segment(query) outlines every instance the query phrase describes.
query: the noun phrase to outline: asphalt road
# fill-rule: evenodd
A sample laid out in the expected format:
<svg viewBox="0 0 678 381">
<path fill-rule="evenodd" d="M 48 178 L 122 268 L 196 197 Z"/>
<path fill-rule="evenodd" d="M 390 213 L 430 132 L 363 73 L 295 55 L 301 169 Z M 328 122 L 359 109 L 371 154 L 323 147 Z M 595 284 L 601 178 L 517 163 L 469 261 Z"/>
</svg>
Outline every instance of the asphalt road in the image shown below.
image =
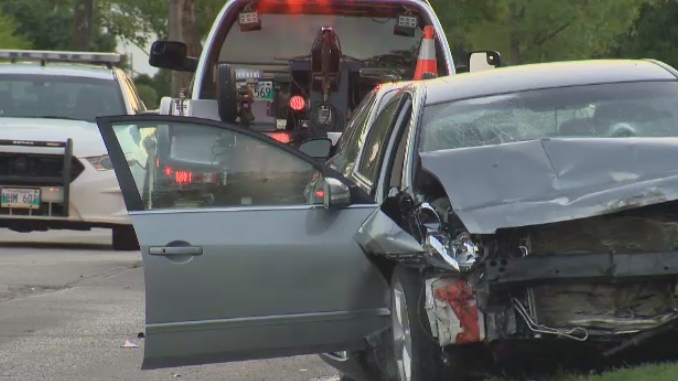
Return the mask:
<svg viewBox="0 0 678 381">
<path fill-rule="evenodd" d="M 303 381 L 316 380 L 337 380 L 336 372 L 316 357 L 312 356 L 146 371 L 140 371 L 144 341 L 136 336 L 143 328 L 144 309 L 143 276 L 139 252 L 113 252 L 110 247 L 110 233 L 106 230 L 87 232 L 54 232 L 23 234 L 0 230 L 0 381 L 30 381 L 45 380 L 51 381 L 164 380 L 172 379 L 191 380 Z M 139 346 L 135 348 L 122 348 L 127 340 Z"/>
</svg>

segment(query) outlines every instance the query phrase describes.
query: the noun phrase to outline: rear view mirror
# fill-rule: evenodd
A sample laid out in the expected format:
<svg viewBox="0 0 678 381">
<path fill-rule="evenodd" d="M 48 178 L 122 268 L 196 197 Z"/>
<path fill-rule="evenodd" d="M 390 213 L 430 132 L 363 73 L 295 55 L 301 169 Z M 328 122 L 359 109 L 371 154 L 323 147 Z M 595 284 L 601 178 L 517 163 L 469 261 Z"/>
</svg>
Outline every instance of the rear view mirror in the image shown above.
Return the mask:
<svg viewBox="0 0 678 381">
<path fill-rule="evenodd" d="M 197 69 L 197 59 L 192 57 L 188 57 L 188 50 L 187 45 L 182 42 L 172 41 L 155 41 L 152 45 L 149 57 L 149 64 L 153 67 L 177 71 L 190 72 L 195 72 Z"/>
<path fill-rule="evenodd" d="M 317 159 L 324 159 L 328 158 L 331 152 L 332 146 L 332 140 L 328 138 L 314 138 L 305 141 L 299 146 L 298 150 L 307 155 Z"/>
<path fill-rule="evenodd" d="M 476 51 L 468 53 L 468 63 L 467 67 L 469 72 L 474 72 L 488 70 L 496 68 L 501 66 L 501 56 L 498 52 L 494 51 Z"/>
</svg>

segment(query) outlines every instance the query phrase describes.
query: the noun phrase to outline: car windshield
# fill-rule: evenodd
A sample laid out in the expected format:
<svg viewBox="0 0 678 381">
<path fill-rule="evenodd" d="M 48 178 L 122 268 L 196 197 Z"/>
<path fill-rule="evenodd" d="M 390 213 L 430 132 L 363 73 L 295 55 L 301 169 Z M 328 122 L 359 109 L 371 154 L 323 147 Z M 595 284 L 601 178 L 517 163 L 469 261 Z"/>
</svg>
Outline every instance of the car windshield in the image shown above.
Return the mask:
<svg viewBox="0 0 678 381">
<path fill-rule="evenodd" d="M 554 137 L 583 137 L 596 138 L 619 137 L 678 137 L 678 81 L 666 82 L 645 82 L 605 84 L 552 88 L 483 97 L 428 106 L 425 108 L 419 148 L 421 152 L 480 146 Z"/>
<path fill-rule="evenodd" d="M 97 116 L 125 114 L 125 108 L 120 88 L 114 80 L 69 76 L 44 75 L 0 74 L 0 117 L 43 118 L 57 118 L 81 120 L 93 122 Z"/>
<path fill-rule="evenodd" d="M 402 11 L 400 7 L 386 3 L 380 6 L 348 5 L 305 5 L 296 9 L 272 5 L 259 8 L 262 30 L 252 31 L 241 31 L 238 23 L 234 23 L 226 35 L 219 57 L 220 62 L 247 64 L 265 64 L 286 65 L 289 58 L 309 55 L 317 33 L 325 26 L 331 26 L 338 36 L 343 54 L 363 61 L 363 67 L 380 68 L 396 68 L 414 70 L 418 47 L 422 34 L 418 28 L 412 36 L 406 36 L 394 34 L 398 12 Z"/>
</svg>

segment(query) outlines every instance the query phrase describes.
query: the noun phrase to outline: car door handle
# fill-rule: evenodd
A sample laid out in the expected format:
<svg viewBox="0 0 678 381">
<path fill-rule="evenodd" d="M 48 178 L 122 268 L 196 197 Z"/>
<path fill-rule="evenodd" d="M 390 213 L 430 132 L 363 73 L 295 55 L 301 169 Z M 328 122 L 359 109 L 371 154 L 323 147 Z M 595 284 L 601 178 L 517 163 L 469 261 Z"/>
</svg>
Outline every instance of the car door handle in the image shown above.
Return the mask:
<svg viewBox="0 0 678 381">
<path fill-rule="evenodd" d="M 149 254 L 152 255 L 170 256 L 177 255 L 202 255 L 203 251 L 203 248 L 199 246 L 192 246 L 188 245 L 184 246 L 177 246 L 169 245 L 167 246 L 154 246 L 149 248 Z"/>
</svg>

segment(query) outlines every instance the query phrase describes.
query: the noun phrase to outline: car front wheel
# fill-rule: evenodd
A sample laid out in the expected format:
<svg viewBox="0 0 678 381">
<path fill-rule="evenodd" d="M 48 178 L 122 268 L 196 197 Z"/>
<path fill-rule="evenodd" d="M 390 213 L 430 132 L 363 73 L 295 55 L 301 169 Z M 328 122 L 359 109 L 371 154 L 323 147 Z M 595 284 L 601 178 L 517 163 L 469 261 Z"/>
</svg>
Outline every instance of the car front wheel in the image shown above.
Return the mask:
<svg viewBox="0 0 678 381">
<path fill-rule="evenodd" d="M 398 376 L 398 381 L 436 381 L 445 379 L 445 374 L 442 363 L 442 351 L 430 332 L 428 320 L 423 306 L 424 296 L 423 284 L 416 270 L 401 266 L 396 266 L 391 279 L 391 305 L 392 327 L 394 358 Z"/>
</svg>

